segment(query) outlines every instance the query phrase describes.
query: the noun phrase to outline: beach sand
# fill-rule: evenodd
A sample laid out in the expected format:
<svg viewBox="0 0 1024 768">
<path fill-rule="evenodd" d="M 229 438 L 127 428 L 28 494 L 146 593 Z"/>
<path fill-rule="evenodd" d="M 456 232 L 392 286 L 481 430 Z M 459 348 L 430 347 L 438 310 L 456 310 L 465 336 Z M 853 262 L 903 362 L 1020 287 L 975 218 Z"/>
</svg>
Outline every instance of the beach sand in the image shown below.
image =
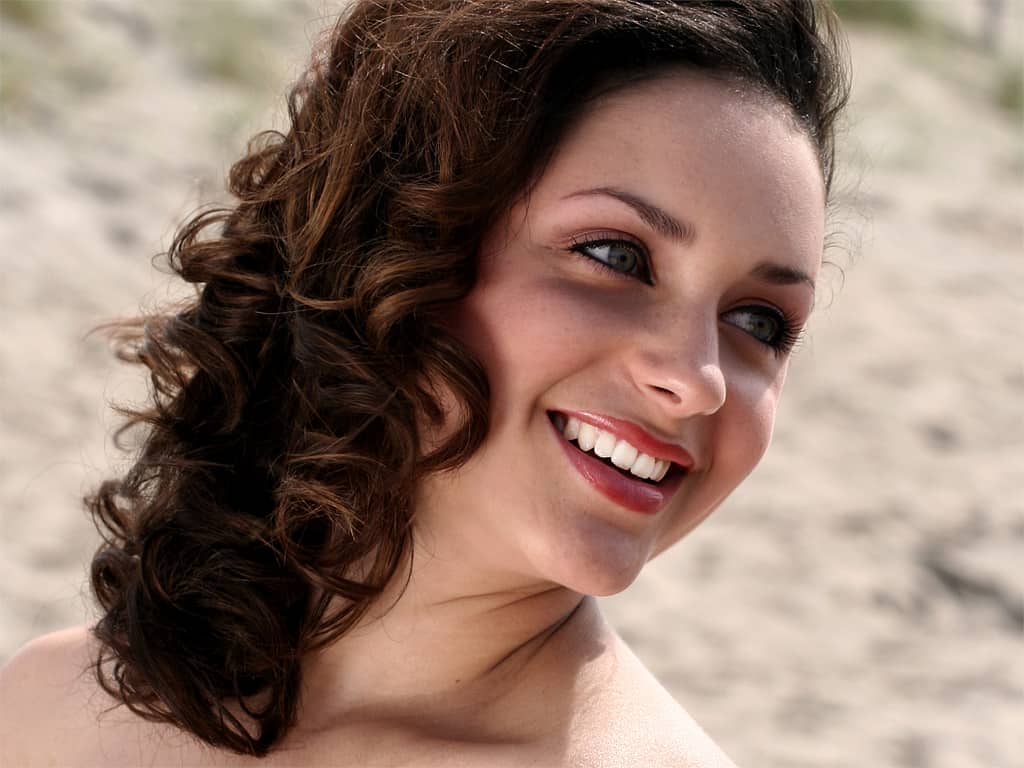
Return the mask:
<svg viewBox="0 0 1024 768">
<path fill-rule="evenodd" d="M 613 622 L 651 669 L 740 765 L 767 768 L 897 766 L 912 768 L 1008 768 L 1021 765 L 1024 701 L 1024 577 L 1024 128 L 1021 115 L 997 104 L 1000 85 L 1021 59 L 1022 3 L 1008 3 L 997 52 L 976 45 L 980 4 L 924 3 L 935 27 L 920 33 L 851 26 L 855 83 L 819 308 L 792 365 L 772 447 L 749 481 L 695 533 L 651 564 L 631 589 L 603 602 Z M 219 198 L 224 173 L 250 134 L 282 119 L 284 94 L 319 26 L 315 9 L 301 2 L 141 4 L 94 2 L 4 2 L 0 16 L 0 237 L 2 330 L 0 334 L 0 661 L 33 636 L 90 618 L 86 568 L 98 540 L 79 500 L 98 480 L 126 464 L 108 441 L 116 420 L 105 403 L 137 399 L 146 390 L 136 373 L 117 364 L 91 326 L 177 295 L 150 259 L 169 244 L 175 223 L 200 204 Z"/>
</svg>

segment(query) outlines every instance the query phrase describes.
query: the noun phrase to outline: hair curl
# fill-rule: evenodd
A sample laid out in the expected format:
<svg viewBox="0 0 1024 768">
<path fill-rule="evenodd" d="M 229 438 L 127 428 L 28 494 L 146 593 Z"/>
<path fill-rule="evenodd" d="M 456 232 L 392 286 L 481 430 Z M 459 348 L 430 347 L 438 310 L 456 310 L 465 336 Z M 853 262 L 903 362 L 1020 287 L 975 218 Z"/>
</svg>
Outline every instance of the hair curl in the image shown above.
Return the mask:
<svg viewBox="0 0 1024 768">
<path fill-rule="evenodd" d="M 201 290 L 189 304 L 118 326 L 120 356 L 148 368 L 153 396 L 146 407 L 129 412 L 125 427 L 142 426 L 146 435 L 134 464 L 122 478 L 105 481 L 87 501 L 104 541 L 92 561 L 91 584 L 103 613 L 94 630 L 101 647 L 93 668 L 103 688 L 143 718 L 172 723 L 209 744 L 263 756 L 296 719 L 303 655 L 349 631 L 396 573 L 410 546 L 413 491 L 425 474 L 459 466 L 479 447 L 487 432 L 488 382 L 482 367 L 443 326 L 442 313 L 472 288 L 477 248 L 489 227 L 537 179 L 569 121 L 601 83 L 675 64 L 728 75 L 782 101 L 815 142 L 827 188 L 832 179 L 834 121 L 846 98 L 845 52 L 831 11 L 812 0 L 673 1 L 669 0 L 368 0 L 356 3 L 339 21 L 289 97 L 290 129 L 259 135 L 229 173 L 234 206 L 200 213 L 180 227 L 167 254 L 174 271 Z M 462 417 L 452 437 L 428 453 L 422 452 L 423 418 L 435 427 L 446 419 L 438 386 L 454 394 Z"/>
</svg>

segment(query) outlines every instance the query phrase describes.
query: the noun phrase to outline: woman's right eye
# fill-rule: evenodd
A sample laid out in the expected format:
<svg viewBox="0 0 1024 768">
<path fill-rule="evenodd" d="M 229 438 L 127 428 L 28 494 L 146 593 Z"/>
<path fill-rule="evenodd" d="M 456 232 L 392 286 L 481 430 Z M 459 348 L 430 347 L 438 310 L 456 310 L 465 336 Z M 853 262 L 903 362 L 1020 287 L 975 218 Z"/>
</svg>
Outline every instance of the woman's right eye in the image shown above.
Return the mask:
<svg viewBox="0 0 1024 768">
<path fill-rule="evenodd" d="M 634 277 L 648 283 L 651 283 L 648 258 L 643 248 L 637 244 L 628 240 L 607 238 L 574 241 L 569 249 L 600 270 L 624 277 Z"/>
</svg>

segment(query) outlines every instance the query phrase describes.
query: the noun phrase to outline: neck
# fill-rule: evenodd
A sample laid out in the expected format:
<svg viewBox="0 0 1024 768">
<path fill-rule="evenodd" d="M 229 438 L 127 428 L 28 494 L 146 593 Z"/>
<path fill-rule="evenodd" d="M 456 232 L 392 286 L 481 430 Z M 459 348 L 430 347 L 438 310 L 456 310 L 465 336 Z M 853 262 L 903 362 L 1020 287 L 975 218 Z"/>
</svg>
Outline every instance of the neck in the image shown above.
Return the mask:
<svg viewBox="0 0 1024 768">
<path fill-rule="evenodd" d="M 405 719 L 450 708 L 454 712 L 476 712 L 510 699 L 536 675 L 571 674 L 597 654 L 594 644 L 599 645 L 603 624 L 594 601 L 562 587 L 529 582 L 512 576 L 467 572 L 467 566 L 459 559 L 438 557 L 418 549 L 356 628 L 310 659 L 305 668 L 304 709 L 332 722 L 363 717 Z"/>
</svg>

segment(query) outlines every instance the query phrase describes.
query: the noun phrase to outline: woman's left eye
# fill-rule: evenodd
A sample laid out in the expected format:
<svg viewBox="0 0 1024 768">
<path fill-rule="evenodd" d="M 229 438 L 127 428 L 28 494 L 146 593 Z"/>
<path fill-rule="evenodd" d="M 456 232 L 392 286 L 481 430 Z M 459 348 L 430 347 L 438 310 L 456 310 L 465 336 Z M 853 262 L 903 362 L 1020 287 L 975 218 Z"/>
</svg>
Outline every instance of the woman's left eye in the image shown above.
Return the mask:
<svg viewBox="0 0 1024 768">
<path fill-rule="evenodd" d="M 740 307 L 730 310 L 723 315 L 723 319 L 745 332 L 780 355 L 789 352 L 798 340 L 799 332 L 794 321 L 781 311 L 771 307 L 760 305 L 752 305 Z"/>
<path fill-rule="evenodd" d="M 642 247 L 628 240 L 607 238 L 603 238 L 588 241 L 574 242 L 569 249 L 580 255 L 592 265 L 603 271 L 608 271 L 619 276 L 632 276 L 650 283 L 650 271 L 647 255 Z"/>
</svg>

